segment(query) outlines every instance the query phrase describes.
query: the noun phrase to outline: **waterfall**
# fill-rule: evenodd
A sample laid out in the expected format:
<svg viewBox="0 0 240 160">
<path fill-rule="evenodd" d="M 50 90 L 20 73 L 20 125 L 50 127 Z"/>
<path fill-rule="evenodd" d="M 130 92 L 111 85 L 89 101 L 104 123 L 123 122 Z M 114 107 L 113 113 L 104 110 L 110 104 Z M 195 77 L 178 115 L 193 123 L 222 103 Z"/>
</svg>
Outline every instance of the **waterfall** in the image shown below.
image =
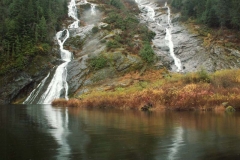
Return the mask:
<svg viewBox="0 0 240 160">
<path fill-rule="evenodd" d="M 91 8 L 91 9 L 90 12 L 91 10 L 91 15 L 94 15 L 92 16 L 96 15 L 96 8 L 97 4 L 91 3 L 86 0 L 83 0 L 82 2 L 83 6 L 85 4 L 90 4 Z"/>
<path fill-rule="evenodd" d="M 171 17 L 171 11 L 168 5 L 167 6 L 167 1 L 165 4 L 165 8 L 166 6 L 168 10 L 167 23 L 168 21 L 168 27 L 166 29 L 166 35 L 165 40 L 169 41 L 168 42 L 167 44 L 169 48 L 170 52 L 170 54 L 174 60 L 174 64 L 175 64 L 177 68 L 177 72 L 180 72 L 182 69 L 182 65 L 180 59 L 176 57 L 176 55 L 174 53 L 174 47 L 172 39 L 171 28 L 172 30 Z"/>
<path fill-rule="evenodd" d="M 79 26 L 79 24 L 80 20 L 76 17 L 78 17 L 77 14 L 77 9 L 75 0 L 71 0 L 70 4 L 68 6 L 68 16 L 73 18 L 75 21 L 76 22 L 72 22 L 74 23 L 70 24 L 68 28 L 78 28 Z"/>
<path fill-rule="evenodd" d="M 155 12 L 153 8 L 149 6 L 145 6 L 147 7 L 147 16 L 151 19 L 149 20 L 155 21 Z"/>
<path fill-rule="evenodd" d="M 142 12 L 141 16 L 143 19 L 143 20 L 147 22 L 149 28 L 153 30 L 158 31 L 154 28 L 156 28 L 156 26 L 162 27 L 166 24 L 161 24 L 159 23 L 163 20 L 158 18 L 159 16 L 158 12 L 156 15 L 155 11 L 159 9 L 161 7 L 158 7 L 156 3 L 149 2 L 151 1 L 149 0 L 135 0 L 135 1 L 138 5 L 139 8 Z M 178 72 L 182 71 L 182 65 L 180 59 L 176 57 L 176 56 L 174 53 L 174 44 L 173 44 L 171 31 L 172 31 L 171 15 L 171 11 L 166 1 L 164 8 L 167 8 L 167 25 L 166 29 L 165 27 L 164 28 L 166 32 L 165 41 L 169 49 L 170 55 L 173 59 L 174 60 L 174 64 L 177 68 L 176 71 Z M 155 40 L 155 46 L 158 46 Z"/>
<path fill-rule="evenodd" d="M 45 87 L 44 86 L 46 82 L 49 77 L 49 75 L 43 79 L 41 83 L 38 85 L 36 89 L 34 89 L 23 103 L 26 104 L 35 104 L 33 103 L 42 104 L 50 104 L 53 100 L 61 97 L 64 92 L 64 98 L 68 100 L 68 84 L 66 78 L 67 80 L 67 66 L 70 61 L 71 61 L 72 57 L 72 53 L 69 51 L 64 49 L 63 46 L 65 42 L 69 37 L 69 33 L 68 29 L 65 29 L 62 31 L 57 32 L 56 36 L 60 49 L 60 51 L 61 59 L 65 62 L 60 65 L 57 68 L 50 82 L 47 87 L 48 88 Z M 79 26 L 79 21 L 80 21 L 77 17 L 77 9 L 76 5 L 75 0 L 71 0 L 68 6 L 68 16 L 73 18 L 75 21 L 67 27 L 70 28 L 78 28 Z M 44 87 L 44 89 L 46 88 L 46 90 L 42 91 Z M 42 94 L 40 93 L 43 92 Z"/>
<path fill-rule="evenodd" d="M 91 3 L 91 15 L 96 15 L 96 13 L 95 9 L 96 5 Z"/>
</svg>

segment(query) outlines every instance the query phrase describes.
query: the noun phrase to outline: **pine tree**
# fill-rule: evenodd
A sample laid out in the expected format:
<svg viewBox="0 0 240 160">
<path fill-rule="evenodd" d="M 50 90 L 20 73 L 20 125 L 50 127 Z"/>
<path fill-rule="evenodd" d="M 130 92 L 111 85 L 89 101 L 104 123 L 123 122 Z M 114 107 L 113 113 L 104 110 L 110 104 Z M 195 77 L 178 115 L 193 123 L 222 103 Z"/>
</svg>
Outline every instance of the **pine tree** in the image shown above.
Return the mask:
<svg viewBox="0 0 240 160">
<path fill-rule="evenodd" d="M 229 0 L 218 0 L 217 2 L 216 9 L 216 13 L 219 20 L 219 22 L 221 26 L 222 27 L 227 25 L 227 21 L 228 22 L 230 21 L 229 12 L 230 5 L 231 1 Z"/>
<path fill-rule="evenodd" d="M 46 42 L 47 34 L 47 26 L 46 21 L 43 15 L 41 18 L 38 27 L 39 25 L 38 29 L 39 27 L 39 34 L 38 34 L 40 38 L 40 39 L 42 42 Z"/>
<path fill-rule="evenodd" d="M 230 22 L 234 29 L 235 28 L 240 29 L 240 1 L 238 0 L 232 0 L 231 8 L 230 13 Z"/>
<path fill-rule="evenodd" d="M 204 15 L 203 19 L 206 24 L 211 27 L 215 27 L 220 25 L 219 24 L 218 18 L 216 13 L 215 8 L 213 4 L 212 0 L 207 0 L 205 13 L 204 13 L 203 17 Z"/>
</svg>

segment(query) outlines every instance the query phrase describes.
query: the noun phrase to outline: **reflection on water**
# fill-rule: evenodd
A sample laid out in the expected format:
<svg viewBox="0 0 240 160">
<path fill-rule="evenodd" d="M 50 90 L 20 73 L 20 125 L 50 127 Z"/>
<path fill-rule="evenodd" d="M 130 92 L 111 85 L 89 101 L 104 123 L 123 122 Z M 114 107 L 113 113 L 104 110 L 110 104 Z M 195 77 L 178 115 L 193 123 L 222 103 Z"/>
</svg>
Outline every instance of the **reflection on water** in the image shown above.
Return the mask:
<svg viewBox="0 0 240 160">
<path fill-rule="evenodd" d="M 117 159 L 130 160 L 142 159 L 144 160 L 161 159 L 165 160 L 182 159 L 239 159 L 240 149 L 239 143 L 240 141 L 240 113 L 229 115 L 224 113 L 218 114 L 211 112 L 202 113 L 198 112 L 149 112 L 114 110 L 90 110 L 74 108 L 54 108 L 50 105 L 9 105 L 0 107 L 0 159 L 70 159 L 93 160 L 113 160 Z"/>
<path fill-rule="evenodd" d="M 174 158 L 175 160 L 178 153 L 179 148 L 181 147 L 181 143 L 185 142 L 183 140 L 183 131 L 184 131 L 182 127 L 176 127 L 174 133 L 173 140 L 172 140 L 173 142 L 172 147 L 170 149 L 168 159 L 173 160 Z"/>
</svg>

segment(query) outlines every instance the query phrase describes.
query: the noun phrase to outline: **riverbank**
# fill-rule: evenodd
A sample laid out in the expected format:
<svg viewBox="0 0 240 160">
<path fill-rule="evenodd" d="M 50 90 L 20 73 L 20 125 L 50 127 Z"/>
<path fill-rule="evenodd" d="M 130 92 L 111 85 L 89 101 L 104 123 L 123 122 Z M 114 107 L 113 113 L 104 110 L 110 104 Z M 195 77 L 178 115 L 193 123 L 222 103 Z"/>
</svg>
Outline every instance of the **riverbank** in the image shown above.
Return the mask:
<svg viewBox="0 0 240 160">
<path fill-rule="evenodd" d="M 78 97 L 74 97 L 68 101 L 62 99 L 54 100 L 52 103 L 53 106 L 81 107 L 111 108 L 126 109 L 149 110 L 221 110 L 225 110 L 226 107 L 231 106 L 237 110 L 240 110 L 240 69 L 236 70 L 222 70 L 210 74 L 202 70 L 195 73 L 181 74 L 183 73 L 169 73 L 165 70 L 147 71 L 141 75 L 138 73 L 127 74 L 116 81 L 122 82 L 122 80 L 130 82 L 125 85 L 106 86 L 104 82 L 100 83 L 96 86 L 86 89 L 89 91 Z M 96 90 L 96 88 L 103 88 Z"/>
</svg>

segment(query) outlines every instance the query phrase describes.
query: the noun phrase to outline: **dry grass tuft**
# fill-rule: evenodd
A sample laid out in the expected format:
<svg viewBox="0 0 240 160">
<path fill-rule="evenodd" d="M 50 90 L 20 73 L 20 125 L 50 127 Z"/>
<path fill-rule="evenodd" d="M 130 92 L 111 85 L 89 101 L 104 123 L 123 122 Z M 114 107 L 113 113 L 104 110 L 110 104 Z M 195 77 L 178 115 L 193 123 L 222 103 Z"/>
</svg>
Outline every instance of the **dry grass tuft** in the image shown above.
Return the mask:
<svg viewBox="0 0 240 160">
<path fill-rule="evenodd" d="M 53 101 L 52 104 L 54 106 L 58 106 L 63 107 L 61 106 L 66 107 L 77 107 L 81 105 L 79 100 L 77 99 L 72 99 L 68 100 L 64 99 L 57 99 Z"/>
<path fill-rule="evenodd" d="M 66 106 L 68 101 L 65 99 L 55 99 L 52 103 L 53 106 Z"/>
</svg>

